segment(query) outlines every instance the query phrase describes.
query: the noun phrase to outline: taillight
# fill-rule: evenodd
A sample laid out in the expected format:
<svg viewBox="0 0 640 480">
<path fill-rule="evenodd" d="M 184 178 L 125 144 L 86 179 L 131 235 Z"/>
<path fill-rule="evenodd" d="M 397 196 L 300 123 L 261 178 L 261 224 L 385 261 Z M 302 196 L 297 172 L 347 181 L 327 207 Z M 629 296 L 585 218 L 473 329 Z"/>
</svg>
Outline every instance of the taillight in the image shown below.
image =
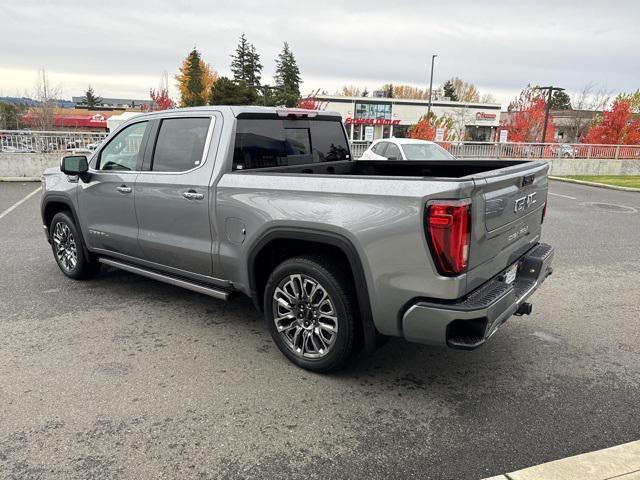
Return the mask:
<svg viewBox="0 0 640 480">
<path fill-rule="evenodd" d="M 543 223 L 546 215 L 547 207 L 547 203 L 549 202 L 545 202 L 543 208 L 542 213 L 541 224 Z"/>
<path fill-rule="evenodd" d="M 470 233 L 470 215 L 471 199 L 463 200 L 436 200 L 428 203 L 426 213 L 426 228 L 431 249 L 437 267 L 440 274 L 448 276 L 458 275 L 466 271 L 468 264 Z"/>
</svg>

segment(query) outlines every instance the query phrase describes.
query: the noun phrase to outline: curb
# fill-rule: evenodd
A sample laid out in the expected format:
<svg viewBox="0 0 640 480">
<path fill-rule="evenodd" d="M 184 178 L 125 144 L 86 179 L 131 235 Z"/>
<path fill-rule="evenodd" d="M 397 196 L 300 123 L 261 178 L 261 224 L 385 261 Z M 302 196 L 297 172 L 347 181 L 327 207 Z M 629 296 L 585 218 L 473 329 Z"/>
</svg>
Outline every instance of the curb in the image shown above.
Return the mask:
<svg viewBox="0 0 640 480">
<path fill-rule="evenodd" d="M 0 182 L 40 182 L 42 178 L 38 177 L 0 177 Z"/>
<path fill-rule="evenodd" d="M 622 191 L 635 192 L 640 192 L 640 188 L 626 187 L 607 184 L 587 181 L 568 178 L 565 177 L 549 176 L 549 179 L 568 183 L 572 183 L 590 186 L 605 188 Z"/>
<path fill-rule="evenodd" d="M 589 480 L 637 480 L 640 476 L 640 440 L 600 450 L 582 454 L 546 463 L 516 471 L 484 479 L 489 480 Z"/>
</svg>

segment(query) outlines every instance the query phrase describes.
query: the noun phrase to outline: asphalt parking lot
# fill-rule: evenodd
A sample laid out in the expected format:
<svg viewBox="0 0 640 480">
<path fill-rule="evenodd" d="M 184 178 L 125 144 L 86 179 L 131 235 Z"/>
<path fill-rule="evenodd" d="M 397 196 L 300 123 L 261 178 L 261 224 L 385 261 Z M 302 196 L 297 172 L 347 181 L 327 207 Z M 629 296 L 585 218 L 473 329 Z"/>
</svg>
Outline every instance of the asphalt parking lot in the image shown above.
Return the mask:
<svg viewBox="0 0 640 480">
<path fill-rule="evenodd" d="M 117 270 L 105 270 L 97 279 L 83 283 L 66 279 L 58 270 L 41 230 L 38 194 L 0 220 L 0 478 L 86 479 L 229 478 L 370 478 L 477 479 L 572 455 L 640 439 L 640 194 L 552 182 L 543 239 L 556 247 L 555 273 L 532 299 L 534 315 L 511 319 L 487 345 L 473 352 L 446 350 L 391 340 L 372 357 L 363 356 L 348 369 L 337 374 L 317 375 L 295 368 L 278 352 L 250 301 L 241 297 L 226 303 Z M 0 184 L 0 213 L 35 189 L 37 184 Z"/>
</svg>

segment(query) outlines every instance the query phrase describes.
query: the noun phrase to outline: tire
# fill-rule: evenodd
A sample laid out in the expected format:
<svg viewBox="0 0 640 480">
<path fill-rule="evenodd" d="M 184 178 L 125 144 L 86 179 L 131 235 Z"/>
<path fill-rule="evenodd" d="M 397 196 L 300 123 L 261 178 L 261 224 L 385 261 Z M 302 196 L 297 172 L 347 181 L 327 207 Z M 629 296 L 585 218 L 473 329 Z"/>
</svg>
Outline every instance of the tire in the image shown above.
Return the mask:
<svg viewBox="0 0 640 480">
<path fill-rule="evenodd" d="M 85 254 L 85 249 L 80 235 L 73 219 L 69 212 L 64 211 L 56 214 L 51 221 L 50 230 L 51 244 L 54 257 L 60 269 L 66 276 L 77 280 L 90 278 L 99 272 L 100 264 L 96 261 L 90 261 Z"/>
<path fill-rule="evenodd" d="M 359 318 L 357 313 L 355 293 L 351 279 L 337 266 L 323 257 L 310 255 L 296 257 L 285 260 L 274 269 L 267 282 L 264 295 L 264 311 L 267 327 L 274 341 L 282 353 L 295 364 L 304 369 L 317 372 L 326 372 L 343 367 L 352 356 L 357 353 L 359 342 L 357 341 Z M 296 289 L 299 294 L 296 298 Z"/>
</svg>

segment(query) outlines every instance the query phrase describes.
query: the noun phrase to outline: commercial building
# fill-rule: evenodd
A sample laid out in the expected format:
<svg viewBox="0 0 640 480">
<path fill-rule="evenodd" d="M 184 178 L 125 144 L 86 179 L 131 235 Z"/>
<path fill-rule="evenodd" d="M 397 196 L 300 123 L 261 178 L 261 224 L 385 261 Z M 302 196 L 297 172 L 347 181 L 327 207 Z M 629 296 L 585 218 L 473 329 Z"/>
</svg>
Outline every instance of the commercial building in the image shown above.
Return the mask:
<svg viewBox="0 0 640 480">
<path fill-rule="evenodd" d="M 429 101 L 422 100 L 370 97 L 357 97 L 318 95 L 317 100 L 326 104 L 325 110 L 337 111 L 342 115 L 351 142 L 370 141 L 381 138 L 398 137 L 406 137 L 410 127 L 418 122 L 421 117 L 427 113 Z M 480 103 L 458 102 L 440 99 L 432 101 L 431 110 L 438 117 L 445 115 L 453 120 L 452 132 L 458 140 L 484 141 L 495 141 L 499 127 L 501 105 L 494 103 Z"/>
</svg>

